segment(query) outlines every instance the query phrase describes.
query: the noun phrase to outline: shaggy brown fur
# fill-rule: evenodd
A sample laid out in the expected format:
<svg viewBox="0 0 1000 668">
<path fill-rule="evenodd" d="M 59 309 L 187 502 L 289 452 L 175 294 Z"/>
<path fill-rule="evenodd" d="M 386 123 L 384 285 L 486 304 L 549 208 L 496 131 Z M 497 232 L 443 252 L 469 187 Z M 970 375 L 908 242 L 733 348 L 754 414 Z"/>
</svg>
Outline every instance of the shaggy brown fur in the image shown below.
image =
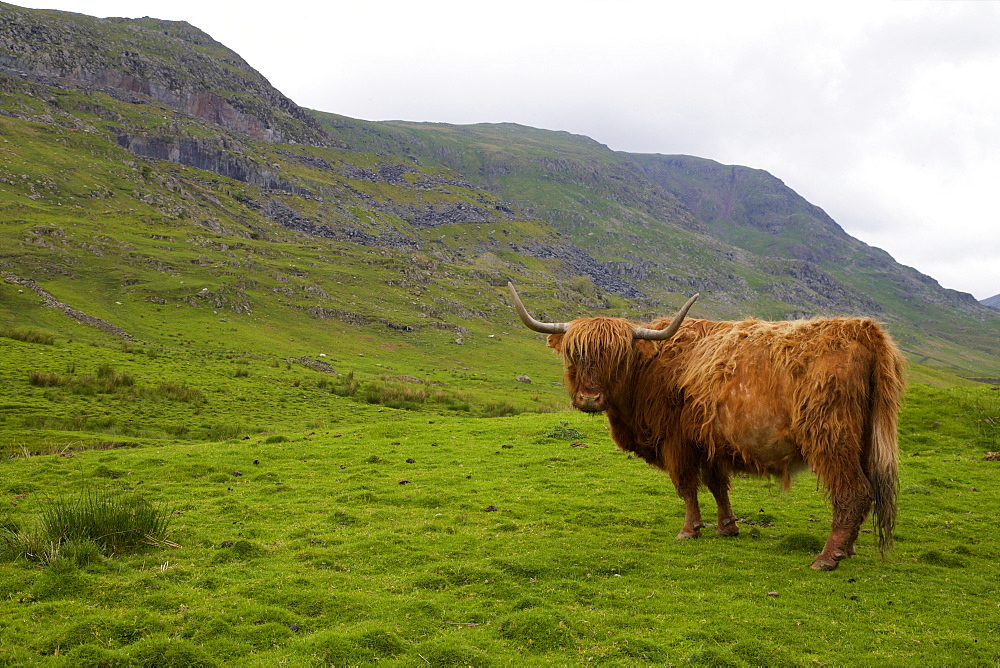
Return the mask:
<svg viewBox="0 0 1000 668">
<path fill-rule="evenodd" d="M 780 322 L 687 320 L 670 341 L 633 340 L 631 323 L 615 317 L 573 320 L 565 334 L 551 334 L 547 343 L 564 357 L 567 385 L 575 406 L 588 412 L 605 411 L 617 445 L 669 473 L 688 511 L 679 538 L 699 537 L 702 524 L 697 498 L 699 478 L 716 497 L 719 515 L 718 534 L 735 535 L 739 532 L 728 498 L 730 474 L 738 471 L 777 476 L 788 486 L 792 472 L 808 466 L 819 475 L 833 507 L 833 527 L 823 551 L 816 557 L 812 568 L 831 571 L 841 559 L 854 554 L 854 544 L 863 521 L 873 510 L 882 553 L 891 546 L 896 514 L 897 463 L 897 414 L 904 383 L 904 359 L 886 332 L 874 321 L 861 318 L 838 318 Z M 654 321 L 649 327 L 663 330 L 669 320 Z"/>
</svg>

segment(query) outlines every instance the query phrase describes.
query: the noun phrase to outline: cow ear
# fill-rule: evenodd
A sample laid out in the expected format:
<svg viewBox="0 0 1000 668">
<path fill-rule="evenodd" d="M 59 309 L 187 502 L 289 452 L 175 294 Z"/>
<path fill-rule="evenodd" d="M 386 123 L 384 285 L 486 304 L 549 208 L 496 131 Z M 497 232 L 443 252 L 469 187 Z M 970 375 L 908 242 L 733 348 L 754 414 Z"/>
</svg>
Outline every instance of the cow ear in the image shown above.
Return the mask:
<svg viewBox="0 0 1000 668">
<path fill-rule="evenodd" d="M 564 334 L 550 334 L 547 338 L 547 343 L 548 347 L 553 348 L 557 352 L 561 353 L 561 347 L 562 341 Z"/>
</svg>

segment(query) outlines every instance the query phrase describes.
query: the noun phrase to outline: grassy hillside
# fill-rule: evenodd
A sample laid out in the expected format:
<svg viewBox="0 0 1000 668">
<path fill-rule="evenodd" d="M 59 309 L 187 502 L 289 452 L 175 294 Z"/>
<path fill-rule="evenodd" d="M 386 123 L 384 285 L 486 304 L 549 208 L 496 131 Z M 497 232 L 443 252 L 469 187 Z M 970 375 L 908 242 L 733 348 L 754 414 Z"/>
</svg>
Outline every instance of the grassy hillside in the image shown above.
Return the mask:
<svg viewBox="0 0 1000 668">
<path fill-rule="evenodd" d="M 96 122 L 80 110 L 82 95 L 69 91 L 53 105 L 24 94 L 22 84 L 8 80 L 6 103 L 23 104 L 22 115 L 58 108 L 59 124 L 0 116 L 2 137 L 0 254 L 5 280 L 0 283 L 0 319 L 9 330 L 32 328 L 61 342 L 49 365 L 23 370 L 19 382 L 31 371 L 68 375 L 59 351 L 97 345 L 94 362 L 79 365 L 79 374 L 91 374 L 120 349 L 151 377 L 183 377 L 187 371 L 171 369 L 172 359 L 218 367 L 218 383 L 233 378 L 232 359 L 267 364 L 326 355 L 338 378 L 353 372 L 362 386 L 391 375 L 448 384 L 444 394 L 470 396 L 455 401 L 469 413 L 546 409 L 563 402 L 551 384 L 524 386 L 513 378 L 542 363 L 556 380 L 555 360 L 515 321 L 499 288 L 508 280 L 541 283 L 535 295 L 543 309 L 555 295 L 582 310 L 588 307 L 587 295 L 556 289 L 551 275 L 559 260 L 511 261 L 503 249 L 464 259 L 432 250 L 459 234 L 474 248 L 529 236 L 533 241 L 556 234 L 541 222 L 505 220 L 492 205 L 491 196 L 443 178 L 440 169 L 408 172 L 416 187 L 381 182 L 364 174 L 394 161 L 335 149 L 254 145 L 255 161 L 275 164 L 295 182 L 342 193 L 336 198 L 267 190 L 184 165 L 138 160 L 102 133 L 76 131 L 73 121 Z M 490 224 L 465 224 L 460 234 L 447 223 L 426 233 L 434 245 L 421 243 L 420 231 L 394 212 L 446 210 L 460 205 L 478 209 Z M 82 324 L 46 304 L 27 280 L 59 302 L 124 330 L 128 341 Z M 45 441 L 46 434 L 30 426 L 27 433 L 7 432 L 8 442 Z M 164 109 L 132 111 L 131 123 L 152 122 Z M 313 168 L 304 158 L 339 164 L 349 175 Z M 58 415 L 88 414 L 70 401 Z M 162 434 L 165 425 L 156 422 L 143 429 Z M 16 403 L 5 410 L 27 420 Z M 115 110 L 115 100 L 90 95 Z M 386 380 L 404 389 L 413 382 Z M 366 244 L 347 241 L 352 232 Z"/>
<path fill-rule="evenodd" d="M 640 313 L 663 308 L 659 302 L 674 303 L 676 293 L 702 292 L 702 306 L 711 316 L 781 318 L 814 315 L 867 314 L 886 322 L 916 363 L 928 368 L 922 379 L 936 374 L 976 376 L 975 369 L 997 369 L 1000 346 L 1000 322 L 994 313 L 976 303 L 972 297 L 941 288 L 932 278 L 897 263 L 886 253 L 849 236 L 819 208 L 807 202 L 766 172 L 683 156 L 634 155 L 614 152 L 589 138 L 507 124 L 456 126 L 394 122 L 371 123 L 314 111 L 324 128 L 339 140 L 361 149 L 418 157 L 422 163 L 446 166 L 469 176 L 470 181 L 537 215 L 603 263 L 603 269 L 630 283 L 650 299 Z M 614 282 L 594 271 L 589 274 L 602 289 L 614 289 Z"/>
</svg>

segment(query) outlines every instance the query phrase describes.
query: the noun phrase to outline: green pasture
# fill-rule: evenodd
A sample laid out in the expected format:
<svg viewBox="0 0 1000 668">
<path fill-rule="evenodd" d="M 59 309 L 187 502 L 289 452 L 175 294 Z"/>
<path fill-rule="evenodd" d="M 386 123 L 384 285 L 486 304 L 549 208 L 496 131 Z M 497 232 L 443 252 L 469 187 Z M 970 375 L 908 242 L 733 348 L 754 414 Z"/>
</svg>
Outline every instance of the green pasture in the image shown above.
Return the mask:
<svg viewBox="0 0 1000 668">
<path fill-rule="evenodd" d="M 324 373 L 280 358 L 203 355 L 172 347 L 122 350 L 120 345 L 6 331 L 3 335 L 0 494 L 0 665 L 133 666 L 246 665 L 886 665 L 996 665 L 998 624 L 997 463 L 982 458 L 1000 447 L 1000 393 L 987 388 L 910 387 L 902 416 L 900 514 L 895 551 L 881 560 L 872 533 L 863 534 L 857 555 L 829 574 L 808 569 L 828 530 L 830 513 L 813 475 L 801 475 L 787 493 L 772 482 L 747 478 L 734 481 L 734 508 L 742 520 L 741 537 L 676 541 L 684 510 L 667 477 L 615 449 L 603 419 L 563 410 L 555 395 L 503 378 L 476 379 L 473 367 L 427 372 L 440 386 L 381 373 L 378 367 Z M 137 550 L 99 551 L 77 542 L 43 546 L 31 557 L 8 548 L 38 530 L 51 509 L 94 498 L 139 499 L 159 510 L 167 533 Z M 459 405 L 427 399 L 393 407 L 390 388 L 437 390 L 458 397 Z M 488 417 L 487 404 L 499 394 L 519 410 Z M 382 383 L 387 392 L 367 398 L 366 387 Z"/>
</svg>

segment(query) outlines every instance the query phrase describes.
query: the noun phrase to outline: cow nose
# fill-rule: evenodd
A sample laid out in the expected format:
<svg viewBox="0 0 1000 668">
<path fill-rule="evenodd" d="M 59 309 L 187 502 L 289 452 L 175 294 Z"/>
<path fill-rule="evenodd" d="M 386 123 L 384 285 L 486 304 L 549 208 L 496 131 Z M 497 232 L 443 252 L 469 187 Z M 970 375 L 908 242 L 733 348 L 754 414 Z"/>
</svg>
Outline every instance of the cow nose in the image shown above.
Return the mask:
<svg viewBox="0 0 1000 668">
<path fill-rule="evenodd" d="M 575 395 L 574 406 L 578 409 L 587 412 L 599 412 L 604 410 L 603 403 L 603 395 L 600 393 L 578 393 Z"/>
</svg>

